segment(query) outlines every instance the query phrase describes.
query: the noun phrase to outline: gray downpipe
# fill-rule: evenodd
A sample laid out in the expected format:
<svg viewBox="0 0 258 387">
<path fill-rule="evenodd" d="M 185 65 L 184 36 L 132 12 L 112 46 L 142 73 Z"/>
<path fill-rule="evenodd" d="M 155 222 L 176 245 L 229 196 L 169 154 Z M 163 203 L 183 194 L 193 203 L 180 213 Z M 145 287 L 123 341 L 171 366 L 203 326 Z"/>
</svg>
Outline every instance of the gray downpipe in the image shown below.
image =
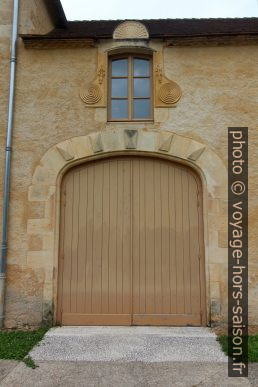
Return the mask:
<svg viewBox="0 0 258 387">
<path fill-rule="evenodd" d="M 6 270 L 6 265 L 8 241 L 8 226 L 9 204 L 10 183 L 11 165 L 12 142 L 13 122 L 14 100 L 15 85 L 16 65 L 16 49 L 18 33 L 19 7 L 19 0 L 13 0 L 13 14 L 12 35 L 11 46 L 10 69 L 9 101 L 8 102 L 8 119 L 6 137 L 5 160 L 5 171 L 3 189 L 3 203 L 2 226 L 2 240 L 0 262 L 0 328 L 3 327 L 4 321 L 5 288 Z"/>
</svg>

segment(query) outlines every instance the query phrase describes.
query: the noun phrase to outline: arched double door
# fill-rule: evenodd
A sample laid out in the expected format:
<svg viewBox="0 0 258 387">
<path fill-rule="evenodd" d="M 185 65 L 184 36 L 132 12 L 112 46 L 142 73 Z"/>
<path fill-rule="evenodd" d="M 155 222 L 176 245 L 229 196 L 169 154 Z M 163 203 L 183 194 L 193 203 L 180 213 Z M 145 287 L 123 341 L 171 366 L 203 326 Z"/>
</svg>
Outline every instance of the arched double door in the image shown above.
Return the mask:
<svg viewBox="0 0 258 387">
<path fill-rule="evenodd" d="M 71 169 L 63 178 L 61 197 L 60 246 L 58 292 L 58 321 L 64 325 L 190 325 L 197 326 L 206 324 L 202 205 L 202 192 L 199 177 L 188 167 L 162 159 L 146 157 L 131 156 L 129 157 L 113 157 L 90 162 Z"/>
</svg>

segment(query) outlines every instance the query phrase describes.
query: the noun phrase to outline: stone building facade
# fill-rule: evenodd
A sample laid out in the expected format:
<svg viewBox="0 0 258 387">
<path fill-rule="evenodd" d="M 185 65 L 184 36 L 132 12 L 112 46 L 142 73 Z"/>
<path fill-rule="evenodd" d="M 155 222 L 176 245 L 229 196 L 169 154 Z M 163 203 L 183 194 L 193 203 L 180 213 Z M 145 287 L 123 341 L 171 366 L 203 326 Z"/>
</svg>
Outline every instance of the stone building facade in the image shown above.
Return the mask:
<svg viewBox="0 0 258 387">
<path fill-rule="evenodd" d="M 227 127 L 249 126 L 249 324 L 258 325 L 258 274 L 257 245 L 258 217 L 257 124 L 258 70 L 258 19 L 136 21 L 67 22 L 59 1 L 21 0 L 14 119 L 13 148 L 11 175 L 9 234 L 5 310 L 5 327 L 14 327 L 27 325 L 34 326 L 49 322 L 60 322 L 57 317 L 60 274 L 60 209 L 63 176 L 77 165 L 85 165 L 93 160 L 100 162 L 111 156 L 142 157 L 165 160 L 188 167 L 200 176 L 202 188 L 202 223 L 203 241 L 204 301 L 202 323 L 224 323 L 227 318 Z M 110 56 L 128 53 L 152 56 L 153 120 L 121 121 L 108 119 L 109 91 L 108 61 Z M 4 157 L 9 78 L 9 51 L 11 34 L 12 0 L 0 0 L 0 52 L 1 58 L 0 81 L 0 176 L 2 181 L 4 171 Z"/>
</svg>

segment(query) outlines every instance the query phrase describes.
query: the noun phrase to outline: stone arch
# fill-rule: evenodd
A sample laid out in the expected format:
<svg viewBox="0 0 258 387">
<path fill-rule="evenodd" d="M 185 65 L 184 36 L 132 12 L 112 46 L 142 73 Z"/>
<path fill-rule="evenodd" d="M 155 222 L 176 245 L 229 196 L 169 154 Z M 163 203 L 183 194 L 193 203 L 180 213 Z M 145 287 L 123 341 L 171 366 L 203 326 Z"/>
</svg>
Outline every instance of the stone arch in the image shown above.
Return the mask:
<svg viewBox="0 0 258 387">
<path fill-rule="evenodd" d="M 70 138 L 51 147 L 43 156 L 33 174 L 32 183 L 29 188 L 28 197 L 28 202 L 40 202 L 44 209 L 44 217 L 37 219 L 28 219 L 27 229 L 28 237 L 32 235 L 40 240 L 42 248 L 38 251 L 28 251 L 27 256 L 28 264 L 33 268 L 42 268 L 45 272 L 45 277 L 43 297 L 44 310 L 43 315 L 53 311 L 52 305 L 56 306 L 57 288 L 57 276 L 59 241 L 59 221 L 60 187 L 63 174 L 74 165 L 106 156 L 131 153 L 136 154 L 142 153 L 177 161 L 187 164 L 198 172 L 202 178 L 204 203 L 203 204 L 206 276 L 207 321 L 219 319 L 222 301 L 222 296 L 220 286 L 221 274 L 219 265 L 227 263 L 227 246 L 222 243 L 226 235 L 225 207 L 227 202 L 227 169 L 223 162 L 211 148 L 199 142 L 169 131 L 160 131 L 141 129 L 109 129 L 83 136 Z"/>
</svg>

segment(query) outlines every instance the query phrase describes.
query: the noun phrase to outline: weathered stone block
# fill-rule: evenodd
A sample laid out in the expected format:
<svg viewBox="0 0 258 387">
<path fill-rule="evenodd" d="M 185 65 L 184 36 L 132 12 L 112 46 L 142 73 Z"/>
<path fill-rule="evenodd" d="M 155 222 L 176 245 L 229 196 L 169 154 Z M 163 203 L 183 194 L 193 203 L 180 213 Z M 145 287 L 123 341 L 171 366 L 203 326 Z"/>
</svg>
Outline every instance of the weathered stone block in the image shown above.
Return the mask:
<svg viewBox="0 0 258 387">
<path fill-rule="evenodd" d="M 42 237 L 38 235 L 31 235 L 29 236 L 28 247 L 29 251 L 37 251 L 42 250 L 43 246 L 43 244 Z"/>
<path fill-rule="evenodd" d="M 142 151 L 147 151 L 152 152 L 156 151 L 156 148 L 158 133 L 157 131 L 148 131 L 140 130 L 138 134 L 138 140 L 136 145 L 138 149 L 139 149 Z"/>
<path fill-rule="evenodd" d="M 227 248 L 228 246 L 228 233 L 223 231 L 219 231 L 218 236 L 218 246 L 223 248 Z"/>
<path fill-rule="evenodd" d="M 27 256 L 27 267 L 35 271 L 40 270 L 42 270 L 44 274 L 44 283 L 42 292 L 43 291 L 44 293 L 45 285 L 46 281 L 52 280 L 53 272 L 53 251 L 44 251 L 40 250 L 42 251 L 28 251 Z"/>
<path fill-rule="evenodd" d="M 216 320 L 220 319 L 221 307 L 220 302 L 217 300 L 212 300 L 211 303 L 211 315 L 212 321 L 218 321 Z"/>
<path fill-rule="evenodd" d="M 213 282 L 211 278 L 210 287 L 210 295 L 211 299 L 215 299 L 220 300 L 221 297 L 220 292 L 220 282 L 216 281 L 218 282 Z"/>
<path fill-rule="evenodd" d="M 44 202 L 48 200 L 52 194 L 53 195 L 55 192 L 56 188 L 55 186 L 41 185 L 36 184 L 38 185 L 33 185 L 29 187 L 28 196 L 29 201 L 33 201 L 37 202 L 40 201 Z"/>
<path fill-rule="evenodd" d="M 27 231 L 28 235 L 47 235 L 52 233 L 53 231 L 51 222 L 47 219 L 30 219 L 28 220 Z"/>
<path fill-rule="evenodd" d="M 45 213 L 45 202 L 43 201 L 41 202 L 33 202 L 27 203 L 27 218 L 32 219 L 34 219 L 43 218 Z"/>
</svg>

